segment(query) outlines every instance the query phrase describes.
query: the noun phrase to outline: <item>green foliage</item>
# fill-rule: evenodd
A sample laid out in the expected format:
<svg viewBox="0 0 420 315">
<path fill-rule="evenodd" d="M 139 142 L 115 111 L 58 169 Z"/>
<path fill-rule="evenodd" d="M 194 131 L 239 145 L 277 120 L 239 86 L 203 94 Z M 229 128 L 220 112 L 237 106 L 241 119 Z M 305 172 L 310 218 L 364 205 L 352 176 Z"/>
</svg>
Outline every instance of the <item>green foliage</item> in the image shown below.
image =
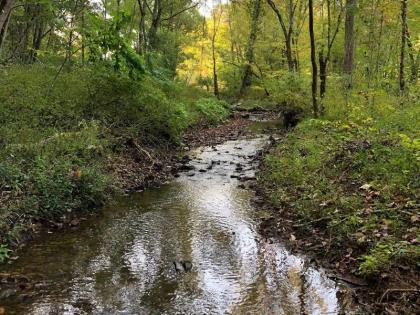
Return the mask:
<svg viewBox="0 0 420 315">
<path fill-rule="evenodd" d="M 370 255 L 363 256 L 363 261 L 360 266 L 360 269 L 363 274 L 372 274 L 377 272 L 382 269 L 386 266 L 389 266 L 391 257 L 393 252 L 393 247 L 389 244 L 378 243 L 375 248 L 370 251 Z"/>
<path fill-rule="evenodd" d="M 9 257 L 9 253 L 12 252 L 5 246 L 7 245 L 0 245 L 0 263 L 2 263 L 6 261 Z"/>
<path fill-rule="evenodd" d="M 267 88 L 270 92 L 270 99 L 276 102 L 279 106 L 283 107 L 294 108 L 299 107 L 308 110 L 310 106 L 310 90 L 307 88 L 310 86 L 309 82 L 306 77 L 301 75 L 298 73 L 289 73 L 281 72 L 279 73 L 274 73 L 271 77 L 266 79 L 266 84 Z"/>
<path fill-rule="evenodd" d="M 102 60 L 105 55 L 111 57 L 106 61 L 111 64 L 114 70 L 119 73 L 125 73 L 134 79 L 145 73 L 145 69 L 141 57 L 137 54 L 123 35 L 123 30 L 127 27 L 131 20 L 130 16 L 123 11 L 116 13 L 112 19 L 104 20 L 97 13 L 91 12 L 88 16 L 88 22 L 82 31 L 87 40 L 86 45 L 90 52 L 89 57 L 90 61 L 95 62 Z"/>
<path fill-rule="evenodd" d="M 229 112 L 229 106 L 226 102 L 218 100 L 212 97 L 213 98 L 207 97 L 209 98 L 201 98 L 195 103 L 195 107 L 200 116 L 201 116 L 207 121 L 212 124 L 217 124 L 222 122 L 228 118 Z"/>
<path fill-rule="evenodd" d="M 105 201 L 111 185 L 107 161 L 112 159 L 114 149 L 123 147 L 127 139 L 134 139 L 141 143 L 153 144 L 157 146 L 177 144 L 186 130 L 193 124 L 203 121 L 214 124 L 223 121 L 229 113 L 227 104 L 210 97 L 205 92 L 166 80 L 160 81 L 146 74 L 140 79 L 135 79 L 109 68 L 106 63 L 90 67 L 63 71 L 57 78 L 57 68 L 48 65 L 18 66 L 3 68 L 0 80 L 0 170 L 0 190 L 6 198 L 0 199 L 0 242 L 5 243 L 13 241 L 19 237 L 19 232 L 25 224 L 35 219 L 40 220 L 59 216 L 67 211 L 96 207 Z"/>
<path fill-rule="evenodd" d="M 16 237 L 13 233 L 24 221 L 16 219 L 20 217 L 26 220 L 48 218 L 59 215 L 68 210 L 76 210 L 101 205 L 105 199 L 105 191 L 109 183 L 104 166 L 102 165 L 105 152 L 103 147 L 108 143 L 98 136 L 98 127 L 94 123 L 84 126 L 80 126 L 78 131 L 56 133 L 41 141 L 22 144 L 10 144 L 0 152 L 0 172 L 3 176 L 0 185 L 1 190 L 6 192 L 9 197 L 7 203 L 2 205 L 2 210 L 0 216 L 0 239 L 4 242 L 12 241 Z"/>
<path fill-rule="evenodd" d="M 402 241 L 397 243 L 388 241 L 389 242 L 380 242 L 375 245 L 375 247 L 370 250 L 368 255 L 363 256 L 361 259 L 360 270 L 363 275 L 368 275 L 377 274 L 381 272 L 388 271 L 392 265 L 394 261 L 409 263 L 415 265 L 420 257 L 420 249 L 416 246 L 409 243 L 410 242 Z"/>
</svg>

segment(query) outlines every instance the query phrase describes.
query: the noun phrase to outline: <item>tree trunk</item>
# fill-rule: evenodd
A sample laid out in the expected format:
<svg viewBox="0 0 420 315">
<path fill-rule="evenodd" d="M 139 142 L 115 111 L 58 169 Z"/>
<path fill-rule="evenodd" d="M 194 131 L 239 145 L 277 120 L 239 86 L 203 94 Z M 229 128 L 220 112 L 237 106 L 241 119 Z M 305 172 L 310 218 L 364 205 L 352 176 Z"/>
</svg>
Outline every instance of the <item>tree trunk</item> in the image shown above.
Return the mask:
<svg viewBox="0 0 420 315">
<path fill-rule="evenodd" d="M 414 54 L 414 48 L 411 39 L 410 34 L 407 26 L 407 45 L 409 49 L 409 53 L 411 68 L 411 75 L 410 80 L 412 83 L 416 83 L 417 82 L 418 70 L 418 62 L 419 56 L 418 54 L 417 59 Z"/>
<path fill-rule="evenodd" d="M 40 17 L 41 9 L 41 5 L 37 3 L 35 9 L 34 14 L 34 18 L 35 22 L 34 26 L 32 42 L 32 48 L 30 52 L 29 61 L 31 63 L 35 61 L 37 57 L 38 51 L 41 47 L 42 40 L 43 36 L 43 29 L 44 31 L 43 23 Z"/>
<path fill-rule="evenodd" d="M 215 45 L 215 36 L 213 36 L 212 45 L 212 50 L 213 68 L 213 80 L 214 90 L 214 94 L 218 99 L 219 97 L 219 89 L 218 85 L 217 68 L 216 62 Z"/>
<path fill-rule="evenodd" d="M 326 91 L 327 79 L 327 68 L 328 62 L 326 58 L 324 57 L 322 49 L 319 53 L 319 68 L 320 88 L 320 98 L 323 99 L 325 95 Z"/>
<path fill-rule="evenodd" d="M 219 15 L 217 20 L 216 15 L 217 14 L 216 10 L 213 10 L 212 14 L 213 24 L 213 32 L 211 38 L 212 59 L 213 61 L 213 80 L 214 94 L 218 99 L 219 97 L 219 89 L 217 71 L 216 49 L 215 48 L 217 33 L 219 29 L 220 23 L 222 16 L 223 13 L 222 8 L 218 13 Z"/>
<path fill-rule="evenodd" d="M 399 78 L 400 94 L 404 94 L 405 88 L 404 68 L 405 60 L 405 49 L 407 33 L 407 0 L 402 0 L 401 3 L 401 20 L 402 24 L 401 41 L 400 62 Z"/>
<path fill-rule="evenodd" d="M 376 83 L 377 84 L 379 70 L 381 58 L 381 49 L 382 37 L 384 25 L 384 10 L 382 10 L 381 13 L 380 27 L 376 50 L 377 51 L 376 58 L 375 72 L 374 75 Z"/>
<path fill-rule="evenodd" d="M 287 57 L 288 68 L 289 72 L 293 72 L 295 70 L 293 57 L 293 53 L 291 40 L 291 36 L 289 34 L 286 38 L 286 59 Z"/>
<path fill-rule="evenodd" d="M 25 1 L 24 5 L 25 27 L 26 27 L 23 32 L 23 37 L 19 48 L 18 49 L 18 55 L 21 62 L 25 63 L 29 61 L 28 47 L 30 35 L 30 31 L 34 20 L 34 16 L 32 12 L 31 7 L 28 1 Z"/>
<path fill-rule="evenodd" d="M 162 9 L 162 4 L 161 0 L 155 0 L 152 15 L 152 19 L 148 34 L 150 48 L 156 48 L 157 44 L 157 32 L 161 22 Z"/>
<path fill-rule="evenodd" d="M 331 15 L 332 17 L 331 6 L 331 0 L 327 0 L 327 37 L 326 54 L 324 54 L 324 47 L 323 43 L 319 52 L 319 67 L 320 89 L 320 98 L 321 102 L 320 107 L 320 114 L 323 115 L 325 110 L 323 100 L 325 96 L 327 84 L 327 70 L 330 59 L 331 54 L 331 50 L 335 41 L 337 35 L 339 31 L 342 18 L 343 8 L 344 7 L 340 6 L 339 16 L 338 14 L 336 25 L 334 31 L 333 28 Z"/>
<path fill-rule="evenodd" d="M 255 62 L 254 48 L 257 37 L 258 28 L 259 20 L 261 12 L 261 0 L 255 0 L 254 5 L 252 11 L 250 15 L 252 24 L 251 23 L 251 28 L 247 48 L 246 55 L 245 55 L 247 63 L 244 67 L 244 73 L 242 79 L 242 83 L 240 91 L 240 94 L 243 95 L 247 88 L 251 87 L 252 81 L 252 66 Z"/>
<path fill-rule="evenodd" d="M 354 63 L 355 41 L 354 23 L 357 6 L 357 0 L 347 0 L 346 5 L 345 31 L 345 48 L 344 57 L 343 72 L 350 77 L 351 77 L 353 70 Z M 351 88 L 351 79 L 349 81 L 348 87 Z"/>
<path fill-rule="evenodd" d="M 13 0 L 1 0 L 0 3 L 0 30 L 2 30 L 6 24 L 8 17 L 13 5 Z"/>
<path fill-rule="evenodd" d="M 86 51 L 85 38 L 84 33 L 82 33 L 81 36 L 81 58 L 82 64 L 84 67 L 85 63 L 85 49 Z M 85 14 L 86 13 L 82 12 L 81 20 L 82 26 L 83 31 L 85 27 Z"/>
<path fill-rule="evenodd" d="M 311 53 L 312 75 L 312 95 L 313 109 L 314 117 L 317 118 L 318 116 L 317 92 L 317 74 L 316 51 L 315 42 L 314 27 L 313 4 L 313 0 L 309 0 L 309 28 L 311 48 Z"/>
<path fill-rule="evenodd" d="M 8 25 L 10 20 L 10 16 L 13 4 L 13 0 L 0 0 L 0 51 L 1 53 L 1 48 L 4 40 L 6 36 Z"/>
<path fill-rule="evenodd" d="M 293 72 L 295 70 L 293 57 L 292 40 L 293 33 L 294 29 L 294 14 L 295 12 L 293 6 L 293 1 L 289 0 L 289 25 L 287 30 L 281 11 L 280 11 L 272 0 L 266 0 L 276 15 L 279 21 L 285 40 L 286 56 L 288 67 L 289 72 Z"/>
<path fill-rule="evenodd" d="M 4 24 L 2 29 L 0 29 L 0 54 L 1 56 L 2 47 L 4 42 L 6 38 L 7 31 L 11 16 L 11 11 L 9 11 L 9 13 L 7 17 L 6 22 Z"/>
<path fill-rule="evenodd" d="M 146 28 L 145 24 L 146 16 L 146 1 L 144 0 L 138 0 L 138 1 L 140 12 L 139 32 L 138 37 L 138 53 L 141 54 L 145 52 L 146 40 Z"/>
</svg>

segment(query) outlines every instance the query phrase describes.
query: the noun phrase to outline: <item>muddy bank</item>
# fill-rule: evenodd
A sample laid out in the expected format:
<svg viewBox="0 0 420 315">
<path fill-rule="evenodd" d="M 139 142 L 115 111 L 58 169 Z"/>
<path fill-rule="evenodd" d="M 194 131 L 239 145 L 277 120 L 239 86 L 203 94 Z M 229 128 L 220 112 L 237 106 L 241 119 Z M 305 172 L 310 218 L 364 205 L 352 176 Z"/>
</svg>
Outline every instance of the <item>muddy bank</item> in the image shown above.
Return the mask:
<svg viewBox="0 0 420 315">
<path fill-rule="evenodd" d="M 159 148 L 140 144 L 132 140 L 128 142 L 124 151 L 109 162 L 109 169 L 116 179 L 116 186 L 123 188 L 126 192 L 139 191 L 165 183 L 179 173 L 185 163 L 185 155 L 192 149 L 202 146 L 216 145 L 228 140 L 234 140 L 243 135 L 250 134 L 250 130 L 246 129 L 253 123 L 250 119 L 250 113 L 234 113 L 229 121 L 219 126 L 204 125 L 200 124 L 190 130 L 184 135 L 181 147 L 163 148 Z M 268 113 L 260 113 L 261 117 L 273 117 L 274 114 Z"/>
</svg>

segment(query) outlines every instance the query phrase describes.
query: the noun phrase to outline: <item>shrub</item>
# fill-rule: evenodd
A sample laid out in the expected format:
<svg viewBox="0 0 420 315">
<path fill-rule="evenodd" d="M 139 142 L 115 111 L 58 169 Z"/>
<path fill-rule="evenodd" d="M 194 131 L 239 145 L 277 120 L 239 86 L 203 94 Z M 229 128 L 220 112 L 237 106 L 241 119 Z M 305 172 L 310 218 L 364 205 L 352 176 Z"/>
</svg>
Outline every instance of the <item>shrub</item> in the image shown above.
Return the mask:
<svg viewBox="0 0 420 315">
<path fill-rule="evenodd" d="M 215 98 L 206 97 L 208 98 L 201 98 L 195 103 L 194 107 L 198 113 L 200 118 L 202 118 L 211 124 L 217 124 L 223 122 L 228 117 L 229 113 L 229 106 L 226 102 L 218 100 Z"/>
<path fill-rule="evenodd" d="M 280 107 L 297 108 L 295 107 L 302 108 L 306 111 L 309 111 L 311 102 L 310 97 L 310 92 L 308 89 L 309 83 L 305 77 L 300 75 L 297 73 L 282 73 L 267 79 L 267 87 L 271 94 L 269 98 L 277 103 Z"/>
</svg>

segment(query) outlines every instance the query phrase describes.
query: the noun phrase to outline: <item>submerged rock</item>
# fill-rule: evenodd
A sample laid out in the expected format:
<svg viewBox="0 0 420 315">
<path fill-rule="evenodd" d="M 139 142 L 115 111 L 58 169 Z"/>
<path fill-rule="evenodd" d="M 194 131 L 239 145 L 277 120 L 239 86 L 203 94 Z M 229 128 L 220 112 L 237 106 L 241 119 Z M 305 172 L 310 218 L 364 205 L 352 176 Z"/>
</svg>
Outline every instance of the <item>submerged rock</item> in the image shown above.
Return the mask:
<svg viewBox="0 0 420 315">
<path fill-rule="evenodd" d="M 192 165 L 183 165 L 178 169 L 181 171 L 188 171 L 193 170 L 196 168 Z"/>
<path fill-rule="evenodd" d="M 193 264 L 189 261 L 185 260 L 181 260 L 177 261 L 174 261 L 173 264 L 175 268 L 175 271 L 179 273 L 180 272 L 189 272 L 192 270 Z"/>
<path fill-rule="evenodd" d="M 0 292 L 0 299 L 6 299 L 11 297 L 16 294 L 17 294 L 18 290 L 15 288 L 8 288 L 10 289 L 6 289 Z"/>
<path fill-rule="evenodd" d="M 175 271 L 178 272 L 183 272 L 184 270 L 184 268 L 181 261 L 174 261 L 173 264 L 175 268 Z"/>
</svg>

